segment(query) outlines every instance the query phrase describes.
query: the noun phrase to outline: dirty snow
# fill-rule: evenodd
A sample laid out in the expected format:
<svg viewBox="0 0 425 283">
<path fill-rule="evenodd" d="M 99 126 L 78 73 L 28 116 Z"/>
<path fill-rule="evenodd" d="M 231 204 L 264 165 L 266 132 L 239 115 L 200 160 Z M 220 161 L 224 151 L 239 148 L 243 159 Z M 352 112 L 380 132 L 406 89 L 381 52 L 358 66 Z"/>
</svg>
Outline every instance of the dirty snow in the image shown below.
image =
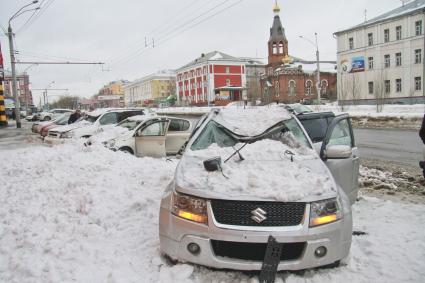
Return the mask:
<svg viewBox="0 0 425 283">
<path fill-rule="evenodd" d="M 78 143 L 72 143 L 51 148 L 38 146 L 21 149 L 1 151 L 1 157 L 9 162 L 0 170 L 0 189 L 0 282 L 105 282 L 109 283 L 134 282 L 259 282 L 256 276 L 233 271 L 216 271 L 201 267 L 185 264 L 169 265 L 159 253 L 158 226 L 159 203 L 163 190 L 172 177 L 177 162 L 163 159 L 137 158 L 123 153 L 110 151 L 100 146 L 87 148 Z M 354 206 L 354 229 L 366 232 L 364 236 L 354 236 L 350 255 L 340 268 L 308 271 L 304 276 L 284 272 L 278 274 L 277 282 L 422 282 L 425 277 L 425 228 L 425 206 L 391 202 L 363 196 Z"/>
<path fill-rule="evenodd" d="M 296 149 L 288 146 L 279 141 L 271 140 L 262 140 L 246 145 L 240 152 L 244 159 L 242 162 L 237 154 L 225 164 L 224 160 L 244 144 L 237 144 L 234 149 L 230 147 L 220 147 L 213 143 L 208 149 L 192 151 L 188 150 L 183 157 L 176 174 L 177 185 L 183 189 L 194 190 L 199 190 L 201 194 L 207 193 L 219 197 L 266 199 L 281 201 L 300 201 L 308 197 L 312 198 L 323 195 L 336 196 L 336 186 L 316 153 L 312 150 L 305 148 Z M 218 156 L 222 158 L 222 171 L 208 172 L 203 168 L 203 161 Z M 294 153 L 292 162 L 290 155 L 285 151 L 290 151 Z"/>
</svg>

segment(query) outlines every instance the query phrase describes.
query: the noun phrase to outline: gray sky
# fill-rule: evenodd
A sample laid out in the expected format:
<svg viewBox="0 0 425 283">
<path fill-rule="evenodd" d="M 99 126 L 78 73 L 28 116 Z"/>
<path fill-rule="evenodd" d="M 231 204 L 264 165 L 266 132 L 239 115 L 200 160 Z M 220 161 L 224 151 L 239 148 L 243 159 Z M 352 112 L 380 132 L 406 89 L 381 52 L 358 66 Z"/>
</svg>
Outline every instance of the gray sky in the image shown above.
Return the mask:
<svg viewBox="0 0 425 283">
<path fill-rule="evenodd" d="M 103 1 L 99 0 L 40 0 L 43 8 L 30 21 L 28 25 L 21 28 L 33 12 L 27 12 L 11 22 L 16 36 L 16 48 L 19 52 L 17 59 L 21 61 L 99 61 L 107 63 L 104 67 L 79 65 L 75 66 L 56 65 L 34 66 L 28 69 L 32 88 L 44 88 L 53 80 L 52 88 L 69 88 L 68 94 L 88 97 L 96 93 L 105 84 L 112 80 L 119 79 L 133 80 L 162 69 L 175 69 L 196 58 L 201 54 L 216 50 L 235 56 L 257 57 L 267 60 L 267 42 L 273 18 L 272 8 L 274 0 L 138 0 Z M 314 32 L 318 33 L 319 50 L 322 60 L 336 60 L 336 42 L 332 34 L 337 31 L 363 22 L 365 8 L 369 19 L 401 5 L 400 0 L 278 0 L 281 10 L 280 15 L 289 43 L 289 51 L 291 55 L 311 60 L 315 60 L 315 47 L 299 37 L 301 35 L 314 39 Z M 32 1 L 29 0 L 0 0 L 0 27 L 7 29 L 8 19 L 22 6 Z M 10 68 L 9 51 L 7 37 L 3 35 L 0 39 L 6 68 Z M 155 40 L 155 49 L 151 46 L 145 47 L 145 37 Z M 33 91 L 36 105 L 41 91 Z M 18 70 L 22 71 L 29 66 L 18 65 Z M 51 94 L 65 94 L 51 91 Z"/>
</svg>

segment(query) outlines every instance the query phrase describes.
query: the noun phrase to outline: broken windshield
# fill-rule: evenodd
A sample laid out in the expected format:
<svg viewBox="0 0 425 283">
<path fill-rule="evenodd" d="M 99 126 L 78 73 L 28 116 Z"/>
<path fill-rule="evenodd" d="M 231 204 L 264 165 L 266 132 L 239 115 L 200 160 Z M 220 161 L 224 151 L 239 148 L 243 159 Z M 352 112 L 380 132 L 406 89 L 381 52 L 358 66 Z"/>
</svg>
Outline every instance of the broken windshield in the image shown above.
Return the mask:
<svg viewBox="0 0 425 283">
<path fill-rule="evenodd" d="M 293 148 L 306 147 L 311 148 L 307 138 L 300 127 L 294 119 L 290 119 L 288 120 L 282 121 L 269 129 L 262 134 L 254 137 L 250 137 L 238 135 L 232 132 L 220 124 L 212 120 L 208 122 L 208 123 L 192 145 L 190 150 L 200 150 L 208 148 L 212 144 L 216 144 L 220 147 L 232 147 L 239 143 L 253 143 L 259 140 L 268 139 L 277 140 Z"/>
</svg>

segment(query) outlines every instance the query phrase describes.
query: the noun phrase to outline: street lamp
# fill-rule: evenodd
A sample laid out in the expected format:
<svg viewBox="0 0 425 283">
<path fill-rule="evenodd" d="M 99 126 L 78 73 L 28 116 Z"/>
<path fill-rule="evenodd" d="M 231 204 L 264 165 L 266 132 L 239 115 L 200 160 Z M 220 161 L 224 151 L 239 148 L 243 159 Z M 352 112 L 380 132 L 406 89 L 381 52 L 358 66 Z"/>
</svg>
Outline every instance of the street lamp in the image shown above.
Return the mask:
<svg viewBox="0 0 425 283">
<path fill-rule="evenodd" d="M 44 94 L 44 100 L 45 108 L 48 110 L 49 109 L 48 100 L 47 90 L 56 82 L 54 81 L 50 82 L 45 88 L 45 90 L 43 94 Z"/>
<path fill-rule="evenodd" d="M 26 12 L 40 9 L 40 7 L 38 7 L 34 9 L 30 9 L 24 10 L 25 8 L 34 4 L 38 3 L 38 0 L 36 0 L 22 7 L 15 13 L 11 17 L 8 22 L 8 30 L 9 48 L 11 61 L 12 77 L 12 89 L 14 97 L 15 103 L 15 114 L 16 124 L 17 128 L 21 128 L 20 113 L 20 105 L 19 98 L 17 92 L 16 80 L 15 59 L 15 53 L 13 43 L 13 33 L 11 25 L 11 21 L 15 18 L 21 15 Z"/>
<path fill-rule="evenodd" d="M 307 41 L 311 44 L 316 48 L 316 54 L 317 72 L 317 81 L 316 86 L 318 98 L 318 102 L 319 106 L 321 103 L 321 90 L 320 77 L 320 73 L 319 54 L 317 37 L 317 33 L 315 33 L 315 42 L 303 36 L 298 36 L 301 38 Z"/>
</svg>

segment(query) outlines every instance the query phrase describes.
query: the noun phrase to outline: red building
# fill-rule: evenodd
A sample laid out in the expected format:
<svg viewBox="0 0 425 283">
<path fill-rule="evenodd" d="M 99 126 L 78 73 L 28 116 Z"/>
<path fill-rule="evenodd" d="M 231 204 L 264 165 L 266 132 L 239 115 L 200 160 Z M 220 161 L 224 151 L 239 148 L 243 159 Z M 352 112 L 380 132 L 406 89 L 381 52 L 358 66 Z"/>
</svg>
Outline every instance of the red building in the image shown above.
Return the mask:
<svg viewBox="0 0 425 283">
<path fill-rule="evenodd" d="M 26 72 L 21 74 L 17 74 L 16 78 L 16 82 L 18 97 L 20 102 L 20 106 L 23 107 L 28 103 L 28 106 L 33 104 L 33 100 L 32 93 L 29 88 L 30 83 L 29 76 Z M 8 98 L 13 99 L 12 86 L 12 77 L 11 72 L 7 71 L 5 71 L 5 76 L 3 84 L 4 84 L 4 94 L 6 98 Z"/>
<path fill-rule="evenodd" d="M 228 55 L 217 51 L 203 54 L 198 58 L 177 70 L 177 79 L 176 83 L 179 105 L 206 105 L 214 103 L 216 105 L 225 105 L 232 101 L 242 100 L 246 95 L 246 74 L 245 60 Z"/>
<path fill-rule="evenodd" d="M 270 30 L 270 37 L 268 43 L 268 62 L 265 73 L 261 76 L 262 99 L 263 103 L 277 102 L 290 103 L 298 102 L 302 100 L 308 100 L 312 101 L 317 99 L 317 66 L 315 61 L 306 61 L 289 55 L 288 50 L 288 42 L 279 15 L 280 9 L 277 2 L 273 10 L 274 14 L 273 26 Z M 327 61 L 325 62 L 320 62 L 320 81 L 321 97 L 327 99 L 336 98 L 336 63 Z"/>
</svg>

